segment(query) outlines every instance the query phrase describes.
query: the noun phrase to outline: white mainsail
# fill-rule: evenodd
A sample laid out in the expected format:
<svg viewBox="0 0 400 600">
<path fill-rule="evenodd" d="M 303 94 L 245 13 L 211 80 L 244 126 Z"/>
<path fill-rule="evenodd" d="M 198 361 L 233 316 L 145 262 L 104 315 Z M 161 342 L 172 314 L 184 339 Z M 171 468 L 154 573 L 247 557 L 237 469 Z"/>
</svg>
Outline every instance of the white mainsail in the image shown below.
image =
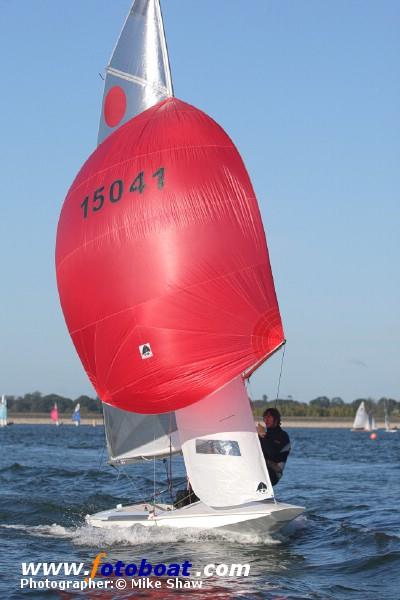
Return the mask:
<svg viewBox="0 0 400 600">
<path fill-rule="evenodd" d="M 264 500 L 273 496 L 273 492 L 255 427 L 253 414 L 242 377 L 238 378 L 202 400 L 176 412 L 177 422 L 186 469 L 192 487 L 197 496 L 206 504 L 213 507 L 234 506 L 257 500 Z"/>
<path fill-rule="evenodd" d="M 357 410 L 354 421 L 353 426 L 353 430 L 361 430 L 370 431 L 370 419 L 367 410 L 366 410 L 364 401 L 362 401 Z"/>
<path fill-rule="evenodd" d="M 128 120 L 164 99 L 173 96 L 173 90 L 167 49 L 159 0 L 135 0 L 128 15 L 106 70 L 106 75 L 98 138 L 98 145 L 115 130 Z"/>
</svg>

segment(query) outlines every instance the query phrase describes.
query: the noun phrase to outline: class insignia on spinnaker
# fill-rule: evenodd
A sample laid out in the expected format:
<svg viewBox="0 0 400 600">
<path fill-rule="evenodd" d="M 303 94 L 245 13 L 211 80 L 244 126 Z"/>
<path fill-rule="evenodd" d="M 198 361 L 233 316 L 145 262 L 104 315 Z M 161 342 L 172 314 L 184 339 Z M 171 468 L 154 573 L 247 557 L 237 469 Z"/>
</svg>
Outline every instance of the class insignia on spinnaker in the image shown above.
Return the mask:
<svg viewBox="0 0 400 600">
<path fill-rule="evenodd" d="M 222 128 L 203 112 L 175 98 L 168 98 L 130 120 L 105 139 L 85 163 L 69 190 L 62 209 L 57 232 L 56 260 L 58 289 L 67 326 L 83 365 L 100 398 L 112 406 L 139 413 L 160 413 L 180 409 L 204 398 L 259 364 L 283 343 L 284 338 L 260 213 L 249 177 L 237 149 Z"/>
</svg>

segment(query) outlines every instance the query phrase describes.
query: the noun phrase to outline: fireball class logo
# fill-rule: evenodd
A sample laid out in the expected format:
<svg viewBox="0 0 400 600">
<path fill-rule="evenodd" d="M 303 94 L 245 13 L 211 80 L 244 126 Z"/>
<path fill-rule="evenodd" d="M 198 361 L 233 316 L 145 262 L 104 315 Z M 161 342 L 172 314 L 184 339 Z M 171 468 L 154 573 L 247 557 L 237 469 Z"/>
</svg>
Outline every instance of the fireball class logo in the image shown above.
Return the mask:
<svg viewBox="0 0 400 600">
<path fill-rule="evenodd" d="M 153 357 L 153 355 L 150 344 L 148 342 L 144 344 L 139 346 L 139 349 L 140 355 L 143 360 L 146 359 Z"/>
</svg>

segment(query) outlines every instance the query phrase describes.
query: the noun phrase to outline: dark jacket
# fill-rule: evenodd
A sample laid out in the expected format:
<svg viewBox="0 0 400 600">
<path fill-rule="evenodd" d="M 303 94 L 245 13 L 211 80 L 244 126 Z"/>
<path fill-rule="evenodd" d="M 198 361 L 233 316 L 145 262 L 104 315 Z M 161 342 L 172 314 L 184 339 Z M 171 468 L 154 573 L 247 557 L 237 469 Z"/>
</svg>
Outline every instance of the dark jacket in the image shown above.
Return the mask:
<svg viewBox="0 0 400 600">
<path fill-rule="evenodd" d="M 264 437 L 259 437 L 263 454 L 265 459 L 272 485 L 276 485 L 282 476 L 285 465 L 291 448 L 288 434 L 279 426 L 277 427 L 268 429 Z"/>
</svg>

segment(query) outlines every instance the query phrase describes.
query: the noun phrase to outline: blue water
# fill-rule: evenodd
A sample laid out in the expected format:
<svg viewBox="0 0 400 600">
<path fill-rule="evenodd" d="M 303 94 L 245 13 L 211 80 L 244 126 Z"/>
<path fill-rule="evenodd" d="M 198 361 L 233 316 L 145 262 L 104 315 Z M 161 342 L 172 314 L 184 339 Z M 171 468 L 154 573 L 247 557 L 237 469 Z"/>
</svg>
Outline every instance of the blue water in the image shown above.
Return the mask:
<svg viewBox="0 0 400 600">
<path fill-rule="evenodd" d="M 299 517 L 284 535 L 264 536 L 243 536 L 213 532 L 179 531 L 137 528 L 108 531 L 91 528 L 84 523 L 84 515 L 124 503 L 141 500 L 153 494 L 153 463 L 137 464 L 128 469 L 129 478 L 107 466 L 103 427 L 90 427 L 14 425 L 0 430 L 0 599 L 111 598 L 186 598 L 295 599 L 374 599 L 397 600 L 400 596 L 400 518 L 399 514 L 400 476 L 400 432 L 391 435 L 379 430 L 377 440 L 371 440 L 367 434 L 335 429 L 289 429 L 293 447 L 284 478 L 276 488 L 278 499 L 306 506 L 305 516 Z M 18 589 L 22 562 L 81 561 L 89 568 L 100 549 L 108 553 L 107 561 L 139 562 L 143 557 L 153 564 L 189 561 L 197 568 L 210 563 L 247 563 L 251 566 L 249 578 L 212 578 L 204 581 L 202 591 L 142 590 L 106 592 L 68 592 Z M 165 488 L 165 467 L 160 463 L 156 470 L 157 489 Z M 175 476 L 183 476 L 182 458 L 175 457 L 173 467 Z"/>
</svg>

